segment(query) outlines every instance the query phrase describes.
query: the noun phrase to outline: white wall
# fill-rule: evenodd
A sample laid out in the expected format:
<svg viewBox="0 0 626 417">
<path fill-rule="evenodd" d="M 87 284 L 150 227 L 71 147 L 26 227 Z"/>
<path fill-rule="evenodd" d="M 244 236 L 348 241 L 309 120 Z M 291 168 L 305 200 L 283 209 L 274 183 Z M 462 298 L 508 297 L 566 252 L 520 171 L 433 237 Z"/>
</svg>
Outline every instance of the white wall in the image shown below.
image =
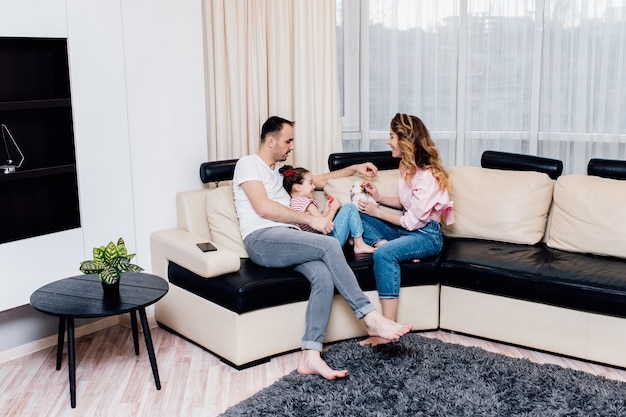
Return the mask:
<svg viewBox="0 0 626 417">
<path fill-rule="evenodd" d="M 130 250 L 137 252 L 136 262 L 150 272 L 149 236 L 153 231 L 176 226 L 175 193 L 182 190 L 201 188 L 198 174 L 199 164 L 207 159 L 203 46 L 201 0 L 0 0 L 0 36 L 47 37 L 66 37 L 68 41 L 71 87 L 82 228 L 0 245 L 0 261 L 3 279 L 10 279 L 12 284 L 0 293 L 0 311 L 29 304 L 30 294 L 44 283 L 81 273 L 77 269 L 81 260 L 91 258 L 92 248 L 123 236 Z M 4 340 L 2 318 L 0 312 L 0 340 Z"/>
</svg>

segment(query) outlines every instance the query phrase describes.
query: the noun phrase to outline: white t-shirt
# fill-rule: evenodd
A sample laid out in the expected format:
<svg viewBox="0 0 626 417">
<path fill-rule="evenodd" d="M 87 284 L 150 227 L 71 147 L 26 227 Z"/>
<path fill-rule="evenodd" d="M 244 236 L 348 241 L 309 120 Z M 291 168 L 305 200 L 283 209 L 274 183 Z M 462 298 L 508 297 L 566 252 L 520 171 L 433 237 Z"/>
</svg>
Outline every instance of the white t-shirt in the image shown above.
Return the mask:
<svg viewBox="0 0 626 417">
<path fill-rule="evenodd" d="M 288 226 L 293 227 L 293 225 L 278 222 L 261 217 L 254 209 L 249 199 L 241 187 L 241 184 L 250 180 L 261 181 L 266 191 L 268 198 L 288 207 L 290 202 L 290 196 L 282 185 L 283 177 L 278 171 L 280 167 L 276 164 L 273 172 L 269 166 L 256 154 L 252 154 L 239 159 L 236 165 L 233 177 L 233 190 L 235 202 L 235 206 L 239 220 L 241 234 L 243 239 L 253 231 L 264 228 L 278 226 Z"/>
</svg>

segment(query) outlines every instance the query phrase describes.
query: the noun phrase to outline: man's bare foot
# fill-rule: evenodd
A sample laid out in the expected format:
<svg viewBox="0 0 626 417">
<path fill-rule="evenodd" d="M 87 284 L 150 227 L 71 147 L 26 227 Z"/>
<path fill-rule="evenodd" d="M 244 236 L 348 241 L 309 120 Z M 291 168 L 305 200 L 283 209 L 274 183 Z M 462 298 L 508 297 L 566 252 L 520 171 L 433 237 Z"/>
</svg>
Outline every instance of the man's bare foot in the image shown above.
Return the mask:
<svg viewBox="0 0 626 417">
<path fill-rule="evenodd" d="M 412 326 L 396 323 L 396 322 L 386 318 L 376 310 L 374 310 L 363 317 L 364 322 L 369 336 L 377 336 L 390 341 L 396 341 L 402 336 L 406 334 L 411 330 Z"/>
<path fill-rule="evenodd" d="M 363 254 L 372 253 L 377 249 L 365 243 L 362 237 L 358 237 L 360 238 L 354 238 L 354 253 L 357 254 Z"/>
<path fill-rule="evenodd" d="M 365 346 L 369 345 L 373 347 L 381 344 L 385 344 L 390 343 L 390 341 L 386 339 L 377 336 L 373 336 L 365 339 L 357 343 L 361 346 Z"/>
<path fill-rule="evenodd" d="M 303 350 L 297 370 L 298 374 L 303 375 L 318 375 L 328 380 L 334 380 L 340 378 L 344 378 L 348 376 L 348 370 L 332 370 L 321 357 L 321 352 L 314 350 Z"/>
</svg>

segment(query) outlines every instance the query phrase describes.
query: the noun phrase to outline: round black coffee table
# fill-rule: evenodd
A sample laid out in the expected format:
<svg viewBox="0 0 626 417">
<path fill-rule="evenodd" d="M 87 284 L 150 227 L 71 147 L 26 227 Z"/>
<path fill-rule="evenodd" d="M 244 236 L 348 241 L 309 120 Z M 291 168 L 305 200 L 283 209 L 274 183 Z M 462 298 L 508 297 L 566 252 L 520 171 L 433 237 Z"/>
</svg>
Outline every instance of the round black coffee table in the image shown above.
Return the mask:
<svg viewBox="0 0 626 417">
<path fill-rule="evenodd" d="M 135 354 L 139 355 L 138 334 L 136 312 L 139 313 L 147 350 L 155 381 L 157 391 L 161 388 L 156 361 L 150 331 L 147 320 L 145 308 L 162 298 L 168 292 L 168 283 L 163 279 L 152 274 L 127 272 L 123 274 L 120 283 L 120 299 L 104 300 L 102 285 L 95 274 L 80 275 L 53 282 L 40 288 L 31 295 L 30 302 L 32 307 L 42 312 L 59 318 L 56 370 L 60 370 L 61 366 L 65 330 L 67 331 L 68 343 L 68 360 L 71 407 L 76 408 L 75 358 L 74 318 L 95 318 L 130 313 L 130 318 L 134 342 Z"/>
</svg>

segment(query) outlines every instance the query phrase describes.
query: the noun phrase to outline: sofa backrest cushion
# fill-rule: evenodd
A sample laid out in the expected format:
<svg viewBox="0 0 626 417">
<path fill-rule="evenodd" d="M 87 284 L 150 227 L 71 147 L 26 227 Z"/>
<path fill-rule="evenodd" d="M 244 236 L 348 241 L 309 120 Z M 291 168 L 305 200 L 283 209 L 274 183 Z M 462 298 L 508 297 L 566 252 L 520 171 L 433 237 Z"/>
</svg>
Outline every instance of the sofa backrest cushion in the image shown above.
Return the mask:
<svg viewBox="0 0 626 417">
<path fill-rule="evenodd" d="M 238 219 L 235 207 L 232 186 L 228 185 L 224 185 L 213 189 L 208 192 L 206 196 L 206 214 L 211 234 L 211 240 L 233 251 L 238 254 L 240 258 L 249 258 L 241 236 Z"/>
<path fill-rule="evenodd" d="M 198 236 L 204 239 L 210 239 L 210 230 L 205 215 L 205 209 L 206 195 L 210 191 L 204 188 L 199 190 L 193 190 L 178 192 L 176 195 L 176 202 L 178 221 L 178 227 L 190 233 Z"/>
<path fill-rule="evenodd" d="M 553 248 L 576 252 L 604 255 L 626 258 L 626 190 L 626 181 L 591 176 L 575 175 L 569 175 L 558 178 L 554 190 L 554 201 L 553 205 L 549 239 L 547 245 Z"/>
<path fill-rule="evenodd" d="M 535 244 L 541 240 L 545 232 L 547 219 L 551 203 L 553 190 L 553 182 L 547 174 L 530 171 L 516 171 L 458 166 L 450 168 L 450 197 L 453 202 L 453 210 L 456 221 L 453 225 L 444 225 L 443 231 L 446 236 L 485 239 L 512 243 Z"/>
<path fill-rule="evenodd" d="M 351 202 L 351 196 L 350 192 L 354 184 L 358 180 L 363 180 L 366 178 L 356 174 L 351 176 L 332 179 L 328 180 L 328 184 L 324 187 L 324 191 L 327 195 L 331 195 L 341 201 L 342 205 Z M 366 180 L 374 183 L 381 194 L 389 196 L 398 196 L 398 169 L 391 169 L 389 170 L 380 170 L 375 178 Z M 383 210 L 397 214 L 401 214 L 401 211 L 385 207 L 382 207 Z"/>
</svg>

